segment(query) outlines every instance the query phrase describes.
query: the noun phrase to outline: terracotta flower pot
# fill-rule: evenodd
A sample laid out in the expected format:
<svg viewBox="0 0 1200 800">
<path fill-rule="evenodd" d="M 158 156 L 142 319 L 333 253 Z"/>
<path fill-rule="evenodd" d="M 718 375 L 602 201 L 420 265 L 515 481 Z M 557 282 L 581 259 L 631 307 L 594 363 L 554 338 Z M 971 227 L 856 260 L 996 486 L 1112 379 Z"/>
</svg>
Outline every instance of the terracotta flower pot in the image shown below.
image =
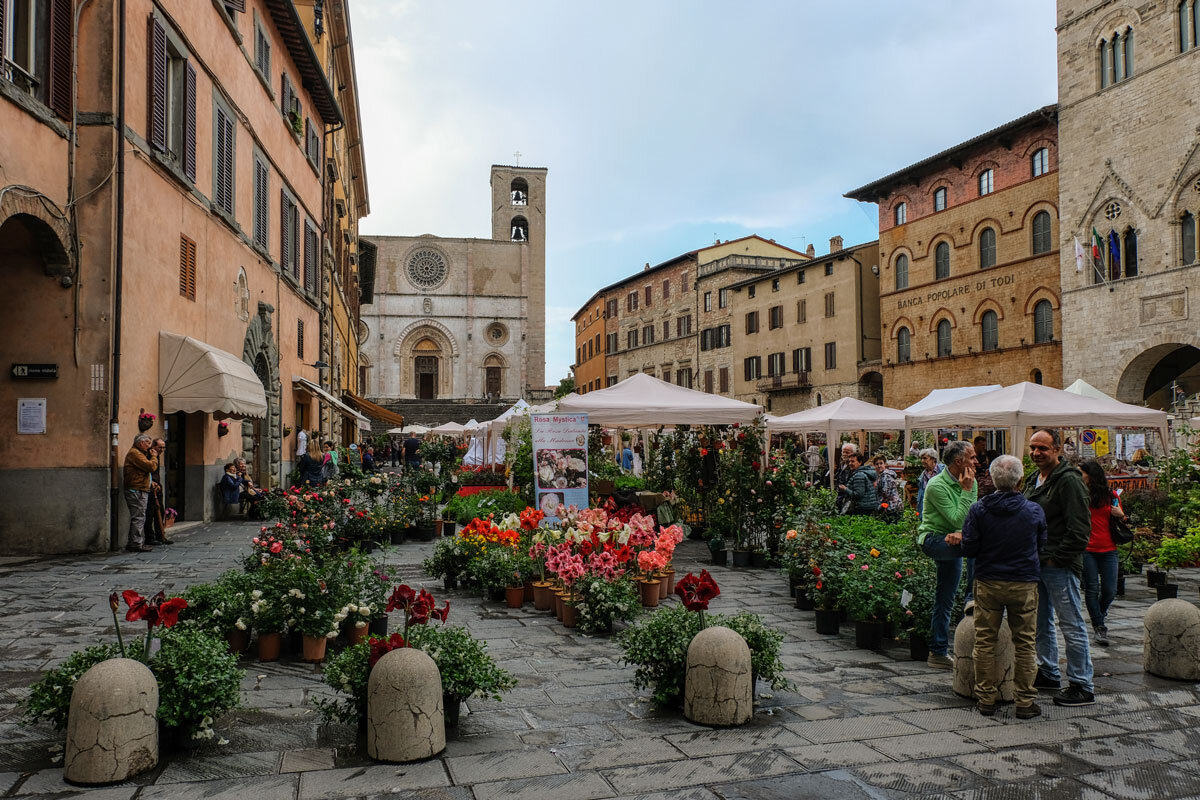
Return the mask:
<svg viewBox="0 0 1200 800">
<path fill-rule="evenodd" d="M 443 536 L 443 520 L 439 519 L 435 519 L 433 524 L 435 529 L 435 537 L 439 537 L 439 538 Z"/>
<path fill-rule="evenodd" d="M 544 611 L 552 609 L 553 603 L 553 599 L 550 582 L 546 581 L 538 581 L 533 583 L 534 599 L 534 606 L 536 610 Z"/>
<path fill-rule="evenodd" d="M 505 593 L 507 606 L 511 608 L 521 608 L 524 601 L 524 589 L 522 585 L 515 587 L 506 587 Z"/>
<path fill-rule="evenodd" d="M 526 582 L 524 585 L 524 602 L 534 602 L 534 588 L 532 582 Z"/>
<path fill-rule="evenodd" d="M 560 622 L 563 618 L 564 610 L 563 593 L 560 591 L 555 591 L 553 596 L 554 598 L 554 608 L 556 617 Z"/>
<path fill-rule="evenodd" d="M 673 568 L 666 569 L 667 585 L 666 593 L 668 596 L 674 593 L 676 572 Z"/>
<path fill-rule="evenodd" d="M 356 645 L 365 642 L 370 634 L 370 629 L 368 624 L 358 628 L 356 624 L 350 626 L 349 635 L 349 640 L 352 645 Z"/>
<path fill-rule="evenodd" d="M 664 573 L 657 573 L 656 577 L 657 577 L 659 584 L 659 600 L 665 600 L 668 596 L 668 576 Z"/>
<path fill-rule="evenodd" d="M 323 662 L 325 658 L 326 646 L 328 640 L 323 636 L 316 636 L 304 635 L 302 647 L 303 661 L 311 663 L 318 663 Z"/>
<path fill-rule="evenodd" d="M 564 603 L 563 625 L 567 628 L 576 628 L 578 620 L 578 615 L 576 607 L 571 603 Z"/>
<path fill-rule="evenodd" d="M 244 653 L 248 650 L 250 639 L 250 629 L 242 630 L 235 628 L 227 632 L 226 637 L 228 643 L 229 651 L 234 654 L 240 655 Z"/>
<path fill-rule="evenodd" d="M 258 642 L 257 647 L 259 661 L 270 662 L 277 661 L 279 657 L 282 645 L 282 634 L 277 632 L 273 633 L 266 633 L 260 632 L 258 635 Z"/>
<path fill-rule="evenodd" d="M 656 579 L 642 579 L 639 583 L 639 587 L 641 595 L 641 602 L 643 607 L 650 608 L 657 607 L 660 600 L 660 581 Z"/>
</svg>

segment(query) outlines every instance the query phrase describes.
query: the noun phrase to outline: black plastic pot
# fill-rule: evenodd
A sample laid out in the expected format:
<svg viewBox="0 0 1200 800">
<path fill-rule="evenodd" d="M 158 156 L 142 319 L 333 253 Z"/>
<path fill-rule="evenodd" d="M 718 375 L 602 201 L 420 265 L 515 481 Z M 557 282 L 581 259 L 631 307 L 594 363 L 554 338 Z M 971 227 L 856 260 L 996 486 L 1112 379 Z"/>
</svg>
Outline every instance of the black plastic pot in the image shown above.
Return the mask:
<svg viewBox="0 0 1200 800">
<path fill-rule="evenodd" d="M 881 649 L 883 629 L 882 623 L 875 621 L 856 621 L 855 626 L 855 638 L 856 646 L 861 649 L 876 650 Z"/>
<path fill-rule="evenodd" d="M 728 551 L 723 549 L 718 551 L 711 551 L 711 563 L 715 566 L 726 566 L 728 563 Z"/>
<path fill-rule="evenodd" d="M 733 552 L 733 566 L 738 567 L 745 568 L 750 566 L 752 558 L 752 553 L 748 550 L 735 550 Z"/>
<path fill-rule="evenodd" d="M 458 583 L 458 579 L 456 575 L 448 575 L 450 574 L 444 576 L 443 580 L 444 588 L 447 591 L 457 589 Z"/>
<path fill-rule="evenodd" d="M 760 569 L 767 567 L 768 554 L 764 551 L 752 551 L 751 556 L 751 567 Z"/>
<path fill-rule="evenodd" d="M 789 597 L 795 598 L 797 594 L 797 589 L 799 582 L 799 577 L 792 575 L 794 576 L 789 576 Z"/>
<path fill-rule="evenodd" d="M 456 696 L 445 692 L 443 695 L 444 717 L 446 727 L 456 727 L 459 722 L 461 707 L 461 700 Z"/>
<path fill-rule="evenodd" d="M 399 545 L 403 543 L 405 538 L 404 529 L 397 528 L 392 530 L 390 534 L 390 543 L 393 545 Z"/>
<path fill-rule="evenodd" d="M 795 595 L 795 608 L 802 610 L 813 610 L 816 606 L 804 590 L 798 588 Z"/>
<path fill-rule="evenodd" d="M 840 628 L 840 621 L 839 612 L 835 609 L 815 609 L 815 621 L 816 633 L 824 635 L 838 635 Z"/>
<path fill-rule="evenodd" d="M 1177 598 L 1178 594 L 1178 584 L 1161 583 L 1156 585 L 1157 599 L 1160 600 Z"/>
<path fill-rule="evenodd" d="M 1147 587 L 1156 587 L 1165 583 L 1167 578 L 1167 574 L 1165 571 L 1153 570 L 1147 570 L 1146 575 Z"/>
<path fill-rule="evenodd" d="M 492 587 L 488 590 L 489 598 L 492 602 L 504 602 L 506 598 L 506 590 L 504 586 Z"/>
<path fill-rule="evenodd" d="M 456 531 L 457 522 L 452 520 L 444 520 L 442 524 L 442 537 L 450 537 L 455 535 Z"/>
<path fill-rule="evenodd" d="M 362 543 L 362 552 L 367 554 L 375 552 L 379 548 L 378 542 L 371 540 L 367 540 Z"/>
<path fill-rule="evenodd" d="M 382 637 L 386 637 L 388 629 L 388 617 L 385 615 L 381 615 L 370 620 L 368 628 L 370 635 Z"/>
<path fill-rule="evenodd" d="M 415 527 L 415 535 L 418 540 L 424 542 L 432 542 L 436 535 L 436 526 L 432 523 L 426 523 Z"/>
<path fill-rule="evenodd" d="M 910 637 L 909 645 L 910 659 L 914 661 L 926 661 L 930 653 L 927 641 L 921 636 L 914 634 Z"/>
</svg>

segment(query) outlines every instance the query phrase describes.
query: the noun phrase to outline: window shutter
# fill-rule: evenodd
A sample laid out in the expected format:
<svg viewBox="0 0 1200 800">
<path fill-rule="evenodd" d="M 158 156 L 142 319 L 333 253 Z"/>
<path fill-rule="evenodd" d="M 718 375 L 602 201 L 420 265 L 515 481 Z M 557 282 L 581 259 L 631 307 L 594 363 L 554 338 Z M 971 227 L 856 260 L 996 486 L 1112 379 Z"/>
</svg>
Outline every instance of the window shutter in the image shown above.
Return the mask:
<svg viewBox="0 0 1200 800">
<path fill-rule="evenodd" d="M 196 296 L 196 243 L 182 234 L 180 240 L 180 294 L 186 298 L 194 301 Z"/>
<path fill-rule="evenodd" d="M 224 3 L 227 8 L 238 12 L 245 12 L 245 0 L 224 0 Z"/>
<path fill-rule="evenodd" d="M 280 260 L 281 268 L 285 271 L 290 270 L 291 260 L 290 221 L 291 214 L 290 209 L 291 202 L 286 193 L 281 190 L 281 243 Z"/>
<path fill-rule="evenodd" d="M 7 3 L 0 1 L 0 58 L 3 57 L 4 42 L 6 42 L 5 31 L 5 16 L 7 8 Z"/>
<path fill-rule="evenodd" d="M 289 112 L 293 110 L 293 91 L 290 79 L 286 72 L 282 74 L 281 109 L 284 116 L 288 117 Z"/>
<path fill-rule="evenodd" d="M 49 103 L 52 109 L 60 118 L 71 119 L 73 107 L 72 99 L 73 33 L 73 0 L 52 0 L 50 11 L 50 26 L 51 30 L 49 59 L 50 65 L 50 80 Z"/>
<path fill-rule="evenodd" d="M 266 166 L 260 161 L 255 159 L 255 240 L 265 250 L 269 245 L 269 174 Z"/>
<path fill-rule="evenodd" d="M 168 68 L 166 31 L 157 18 L 151 15 L 149 21 L 148 54 L 148 72 L 149 80 L 148 103 L 148 135 L 150 146 L 160 151 L 165 151 L 167 146 L 167 74 Z"/>
<path fill-rule="evenodd" d="M 305 222 L 305 245 L 304 266 L 305 272 L 304 281 L 306 289 L 310 291 L 316 291 L 316 271 L 317 237 L 316 232 L 310 222 Z"/>
<path fill-rule="evenodd" d="M 190 63 L 185 64 L 185 92 L 183 108 L 183 123 L 184 145 L 183 161 L 184 171 L 188 178 L 194 182 L 196 178 L 196 105 L 197 101 L 196 72 Z"/>
</svg>

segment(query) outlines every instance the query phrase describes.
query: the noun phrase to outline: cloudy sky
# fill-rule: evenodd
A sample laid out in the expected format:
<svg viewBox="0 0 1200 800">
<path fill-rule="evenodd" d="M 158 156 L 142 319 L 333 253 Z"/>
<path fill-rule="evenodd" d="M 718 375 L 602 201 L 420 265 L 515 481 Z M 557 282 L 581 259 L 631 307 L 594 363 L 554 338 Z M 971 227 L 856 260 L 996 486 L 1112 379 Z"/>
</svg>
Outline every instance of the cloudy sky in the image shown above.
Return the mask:
<svg viewBox="0 0 1200 800">
<path fill-rule="evenodd" d="M 823 254 L 833 234 L 855 244 L 877 238 L 876 208 L 843 198 L 842 193 L 1056 100 L 1055 5 L 1047 0 L 918 0 L 862 0 L 856 3 L 677 0 L 501 3 L 482 0 L 352 0 L 352 14 L 372 209 L 364 233 L 490 237 L 488 170 L 492 163 L 510 163 L 518 150 L 521 164 L 547 167 L 547 383 L 567 375 L 574 351 L 570 317 L 598 287 L 712 241 L 756 233 L 802 251 L 811 242 Z"/>
</svg>

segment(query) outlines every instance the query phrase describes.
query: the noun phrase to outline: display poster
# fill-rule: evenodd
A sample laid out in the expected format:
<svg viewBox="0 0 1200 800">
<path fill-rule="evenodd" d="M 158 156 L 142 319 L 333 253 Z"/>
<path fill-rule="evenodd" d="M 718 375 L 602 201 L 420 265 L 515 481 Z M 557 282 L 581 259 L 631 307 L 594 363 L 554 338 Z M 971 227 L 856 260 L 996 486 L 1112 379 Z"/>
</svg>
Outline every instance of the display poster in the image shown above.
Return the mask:
<svg viewBox="0 0 1200 800">
<path fill-rule="evenodd" d="M 1083 429 L 1080 436 L 1081 455 L 1086 458 L 1103 457 L 1109 453 L 1108 434 L 1108 429 Z"/>
<path fill-rule="evenodd" d="M 17 434 L 46 434 L 46 398 L 18 398 L 17 429 Z"/>
<path fill-rule="evenodd" d="M 1124 435 L 1124 457 L 1128 460 L 1132 461 L 1137 451 L 1145 448 L 1146 444 L 1146 436 L 1143 432 L 1142 434 L 1128 434 Z"/>
<path fill-rule="evenodd" d="M 534 414 L 530 416 L 537 506 L 551 523 L 557 521 L 556 511 L 559 505 L 576 507 L 582 509 L 588 507 L 588 414 Z"/>
</svg>

